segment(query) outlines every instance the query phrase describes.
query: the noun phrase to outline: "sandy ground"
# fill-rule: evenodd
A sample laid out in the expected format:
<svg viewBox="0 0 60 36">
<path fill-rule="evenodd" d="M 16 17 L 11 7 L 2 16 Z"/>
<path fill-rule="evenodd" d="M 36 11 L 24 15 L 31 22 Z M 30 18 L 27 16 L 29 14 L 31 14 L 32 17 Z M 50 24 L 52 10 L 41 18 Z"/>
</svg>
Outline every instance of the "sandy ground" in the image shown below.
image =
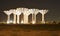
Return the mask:
<svg viewBox="0 0 60 36">
<path fill-rule="evenodd" d="M 60 26 L 59 28 L 60 25 L 56 26 L 55 24 L 55 26 L 49 25 L 0 25 L 0 36 L 60 36 L 60 28 L 59 30 Z"/>
</svg>

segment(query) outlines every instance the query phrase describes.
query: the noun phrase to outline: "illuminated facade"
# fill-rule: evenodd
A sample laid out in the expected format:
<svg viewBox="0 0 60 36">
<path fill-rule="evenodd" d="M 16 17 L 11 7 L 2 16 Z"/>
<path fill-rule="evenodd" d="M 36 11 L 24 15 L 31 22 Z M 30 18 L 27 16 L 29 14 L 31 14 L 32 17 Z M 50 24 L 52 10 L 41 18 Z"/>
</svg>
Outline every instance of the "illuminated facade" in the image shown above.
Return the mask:
<svg viewBox="0 0 60 36">
<path fill-rule="evenodd" d="M 18 24 L 22 23 L 25 24 L 29 24 L 28 21 L 28 17 L 31 13 L 32 15 L 32 22 L 30 23 L 35 24 L 36 22 L 36 15 L 39 13 L 43 14 L 42 15 L 42 23 L 45 23 L 44 16 L 48 11 L 49 10 L 44 10 L 34 9 L 22 8 L 18 8 L 16 9 L 12 9 L 8 11 L 4 11 L 4 13 L 8 15 L 7 23 L 10 23 L 10 16 L 13 12 L 14 16 L 14 21 L 11 23 L 15 24 L 18 23 Z M 24 16 L 24 18 L 20 23 L 19 20 L 20 22 L 19 18 L 20 20 L 19 16 L 21 15 L 22 12 Z M 17 20 L 15 19 L 17 18 Z M 17 17 L 16 16 L 17 14 Z"/>
</svg>

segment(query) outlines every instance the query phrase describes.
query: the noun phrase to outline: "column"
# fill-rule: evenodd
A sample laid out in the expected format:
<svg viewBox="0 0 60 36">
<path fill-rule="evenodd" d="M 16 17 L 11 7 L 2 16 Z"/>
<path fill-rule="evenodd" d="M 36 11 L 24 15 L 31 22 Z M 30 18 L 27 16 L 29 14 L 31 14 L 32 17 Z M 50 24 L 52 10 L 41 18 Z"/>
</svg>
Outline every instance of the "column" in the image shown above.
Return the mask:
<svg viewBox="0 0 60 36">
<path fill-rule="evenodd" d="M 44 14 L 42 14 L 42 23 L 45 23 L 44 18 Z"/>
<path fill-rule="evenodd" d="M 8 15 L 7 24 L 11 23 L 10 22 L 10 15 Z"/>
<path fill-rule="evenodd" d="M 13 23 L 16 24 L 16 15 L 14 13 L 14 19 Z"/>
<path fill-rule="evenodd" d="M 25 15 L 24 13 L 24 24 L 28 24 L 28 15 Z"/>
<path fill-rule="evenodd" d="M 34 18 L 35 24 L 36 22 L 36 15 L 35 13 Z"/>
<path fill-rule="evenodd" d="M 32 24 L 35 24 L 36 20 L 36 18 L 35 14 L 32 14 Z"/>
<path fill-rule="evenodd" d="M 32 24 L 33 22 L 33 13 L 32 15 Z"/>
</svg>

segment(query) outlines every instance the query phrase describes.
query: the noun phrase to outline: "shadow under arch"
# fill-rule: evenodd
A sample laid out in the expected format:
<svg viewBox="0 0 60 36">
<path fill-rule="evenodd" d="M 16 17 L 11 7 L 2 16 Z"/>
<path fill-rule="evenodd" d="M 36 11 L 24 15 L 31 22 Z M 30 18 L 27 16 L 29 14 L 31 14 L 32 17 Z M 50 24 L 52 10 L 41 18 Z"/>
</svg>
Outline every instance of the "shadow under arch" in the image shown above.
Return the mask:
<svg viewBox="0 0 60 36">
<path fill-rule="evenodd" d="M 39 11 L 36 15 L 36 23 L 39 24 L 41 20 L 41 13 Z"/>
<path fill-rule="evenodd" d="M 28 17 L 28 23 L 32 23 L 32 15 L 31 13 Z"/>
<path fill-rule="evenodd" d="M 22 12 L 20 16 L 19 15 L 20 20 L 19 18 L 20 24 L 23 19 L 24 21 L 24 14 Z"/>
<path fill-rule="evenodd" d="M 12 14 L 14 13 L 10 14 L 10 20 L 13 21 L 14 21 L 14 14 Z M 16 18 L 16 20 L 17 20 L 17 19 Z"/>
</svg>

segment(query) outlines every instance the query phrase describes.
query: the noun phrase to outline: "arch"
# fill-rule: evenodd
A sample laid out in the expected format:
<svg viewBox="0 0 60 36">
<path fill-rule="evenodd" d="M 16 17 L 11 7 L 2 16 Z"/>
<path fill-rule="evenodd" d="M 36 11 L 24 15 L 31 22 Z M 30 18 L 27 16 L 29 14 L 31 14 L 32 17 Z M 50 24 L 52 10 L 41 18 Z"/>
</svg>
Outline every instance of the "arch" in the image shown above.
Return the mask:
<svg viewBox="0 0 60 36">
<path fill-rule="evenodd" d="M 23 22 L 24 18 L 24 14 L 22 12 L 19 18 L 20 18 L 19 21 L 20 19 L 20 24 L 22 20 Z"/>
<path fill-rule="evenodd" d="M 32 23 L 32 15 L 31 13 L 28 17 L 28 23 Z"/>
<path fill-rule="evenodd" d="M 40 23 L 41 19 L 41 15 L 39 11 L 36 15 L 36 22 L 39 23 Z"/>
<path fill-rule="evenodd" d="M 36 15 L 41 12 L 35 12 L 35 16 Z"/>
<path fill-rule="evenodd" d="M 12 20 L 13 22 L 14 16 L 13 12 L 10 16 L 10 20 Z"/>
</svg>

